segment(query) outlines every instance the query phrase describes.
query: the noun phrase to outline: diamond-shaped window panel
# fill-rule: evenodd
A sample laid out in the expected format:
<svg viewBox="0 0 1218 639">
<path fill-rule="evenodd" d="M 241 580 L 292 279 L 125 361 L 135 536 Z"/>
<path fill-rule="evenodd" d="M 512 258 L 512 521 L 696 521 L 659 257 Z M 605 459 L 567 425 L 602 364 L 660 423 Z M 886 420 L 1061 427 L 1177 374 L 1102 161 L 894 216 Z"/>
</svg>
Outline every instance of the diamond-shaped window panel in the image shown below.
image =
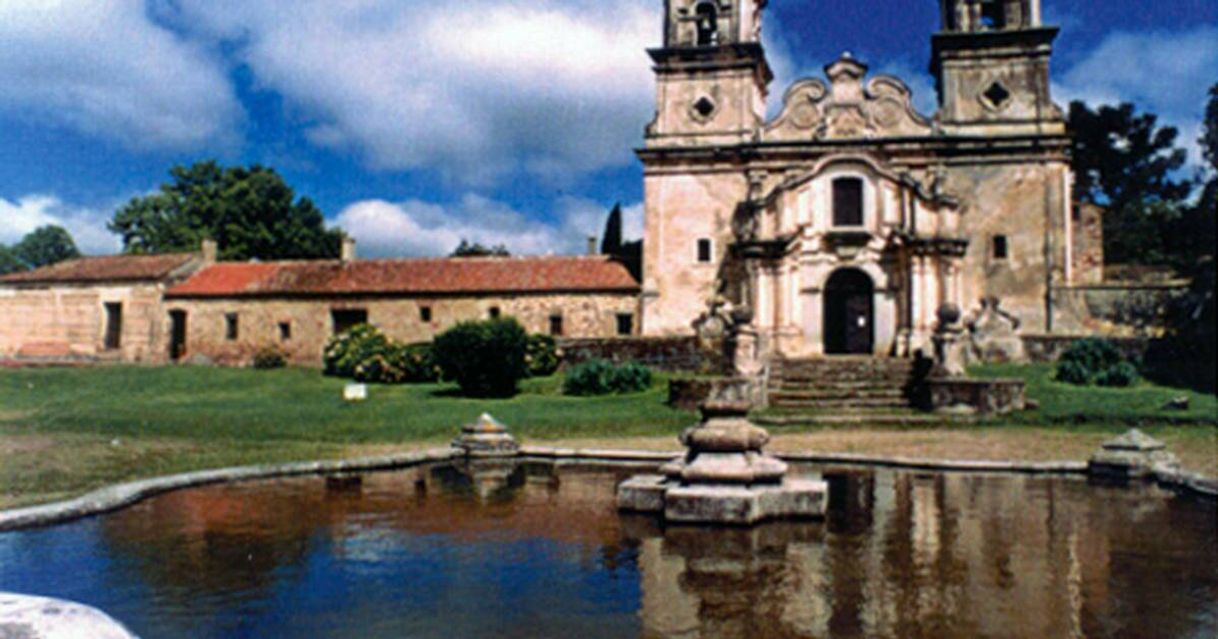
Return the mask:
<svg viewBox="0 0 1218 639">
<path fill-rule="evenodd" d="M 1002 107 L 1007 103 L 1011 96 L 1010 92 L 999 82 L 995 81 L 987 89 L 983 95 L 989 103 L 995 107 Z"/>
<path fill-rule="evenodd" d="M 701 117 L 706 118 L 710 116 L 715 110 L 715 105 L 713 101 L 706 97 L 702 97 L 697 100 L 693 106 L 694 109 Z"/>
</svg>

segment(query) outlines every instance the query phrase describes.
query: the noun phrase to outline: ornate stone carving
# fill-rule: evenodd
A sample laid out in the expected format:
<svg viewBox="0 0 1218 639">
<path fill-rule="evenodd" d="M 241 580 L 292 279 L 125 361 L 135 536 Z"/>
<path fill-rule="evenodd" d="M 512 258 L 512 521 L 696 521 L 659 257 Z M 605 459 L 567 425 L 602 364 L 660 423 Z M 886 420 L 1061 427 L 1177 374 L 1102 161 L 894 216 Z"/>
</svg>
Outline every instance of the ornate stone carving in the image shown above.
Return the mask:
<svg viewBox="0 0 1218 639">
<path fill-rule="evenodd" d="M 868 67 L 846 54 L 836 62 L 825 68 L 831 84 L 827 85 L 819 79 L 807 79 L 796 83 L 785 95 L 783 112 L 765 130 L 764 137 L 769 140 L 830 139 L 863 139 L 925 135 L 933 133 L 930 122 L 913 108 L 910 89 L 900 79 L 885 75 L 877 76 L 863 84 Z"/>
</svg>

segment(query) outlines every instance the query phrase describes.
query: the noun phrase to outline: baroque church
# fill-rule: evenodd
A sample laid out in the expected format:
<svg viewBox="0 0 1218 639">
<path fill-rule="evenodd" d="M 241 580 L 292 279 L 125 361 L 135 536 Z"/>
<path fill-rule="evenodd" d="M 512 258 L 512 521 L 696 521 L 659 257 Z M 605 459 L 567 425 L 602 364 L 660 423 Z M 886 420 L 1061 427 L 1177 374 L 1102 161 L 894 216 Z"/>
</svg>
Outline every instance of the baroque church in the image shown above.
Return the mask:
<svg viewBox="0 0 1218 639">
<path fill-rule="evenodd" d="M 897 77 L 870 74 L 868 65 L 846 53 L 824 68 L 827 79 L 802 79 L 786 89 L 778 116 L 766 119 L 773 75 L 760 39 L 766 0 L 667 0 L 662 47 L 650 50 L 657 84 L 657 109 L 638 154 L 645 168 L 645 228 L 640 320 L 645 336 L 688 334 L 702 317 L 732 316 L 739 330 L 738 363 L 744 370 L 773 356 L 806 357 L 833 354 L 909 355 L 927 347 L 941 306 L 953 305 L 967 316 L 995 300 L 1029 332 L 1054 332 L 1054 290 L 1073 281 L 1070 146 L 1062 110 L 1051 101 L 1049 66 L 1057 28 L 1042 25 L 1040 0 L 941 0 L 941 30 L 930 38 L 939 110 L 925 115 L 913 108 L 910 88 Z"/>
</svg>

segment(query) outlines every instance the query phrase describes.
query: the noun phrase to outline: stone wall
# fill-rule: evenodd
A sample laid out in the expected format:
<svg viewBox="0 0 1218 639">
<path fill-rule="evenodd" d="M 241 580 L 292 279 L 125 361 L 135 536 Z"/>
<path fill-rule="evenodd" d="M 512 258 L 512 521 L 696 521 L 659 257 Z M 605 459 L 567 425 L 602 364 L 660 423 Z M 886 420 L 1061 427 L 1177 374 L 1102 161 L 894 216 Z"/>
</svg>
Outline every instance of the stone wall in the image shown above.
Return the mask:
<svg viewBox="0 0 1218 639">
<path fill-rule="evenodd" d="M 1165 327 L 1167 310 L 1171 303 L 1187 292 L 1187 282 L 1167 282 L 1163 283 L 1109 283 L 1083 286 L 1057 287 L 1053 288 L 1054 330 L 1072 333 L 1112 336 L 1160 335 Z"/>
<path fill-rule="evenodd" d="M 926 381 L 931 409 L 938 411 L 956 411 L 963 410 L 983 415 L 999 415 L 1026 409 L 1025 382 L 1019 379 L 976 379 L 954 378 L 933 378 Z"/>
<path fill-rule="evenodd" d="M 462 321 L 488 318 L 496 307 L 502 317 L 515 317 L 531 333 L 550 333 L 552 316 L 561 316 L 563 335 L 590 338 L 606 338 L 618 334 L 618 314 L 631 316 L 632 328 L 637 331 L 637 296 L 627 293 L 592 293 L 588 294 L 547 294 L 500 296 L 412 298 L 257 299 L 169 299 L 165 309 L 185 311 L 187 318 L 186 358 L 201 356 L 224 365 L 246 365 L 260 348 L 276 347 L 285 353 L 292 365 L 319 366 L 324 345 L 334 334 L 333 311 L 366 310 L 368 322 L 376 326 L 392 339 L 407 343 L 430 341 L 437 334 Z M 236 337 L 229 339 L 227 318 L 234 315 L 238 324 Z M 424 320 L 424 308 L 429 309 L 430 319 Z"/>
<path fill-rule="evenodd" d="M 1090 336 L 1084 335 L 1058 335 L 1030 334 L 1022 336 L 1026 356 L 1029 361 L 1040 363 L 1049 363 L 1056 362 L 1060 355 L 1077 341 Z M 1107 337 L 1108 340 L 1115 344 L 1126 358 L 1136 360 L 1142 359 L 1151 343 L 1150 339 L 1146 337 Z"/>
<path fill-rule="evenodd" d="M 703 348 L 695 337 L 644 337 L 639 338 L 581 339 L 566 339 L 558 341 L 564 367 L 569 367 L 594 359 L 601 359 L 617 362 L 636 361 L 654 369 L 669 371 L 702 372 L 722 372 L 728 367 L 725 358 L 714 350 Z"/>
<path fill-rule="evenodd" d="M 0 288 L 0 358 L 55 361 L 72 360 L 96 360 L 157 363 L 166 361 L 169 352 L 165 338 L 167 319 L 161 300 L 162 288 L 159 284 L 117 284 L 98 286 L 62 285 Z M 121 304 L 121 330 L 118 349 L 105 348 L 106 304 Z"/>
<path fill-rule="evenodd" d="M 1071 235 L 1071 262 L 1072 270 L 1070 283 L 1080 285 L 1099 284 L 1104 280 L 1105 274 L 1103 243 L 1103 222 L 1104 208 L 1093 204 L 1081 203 L 1075 206 Z"/>
</svg>

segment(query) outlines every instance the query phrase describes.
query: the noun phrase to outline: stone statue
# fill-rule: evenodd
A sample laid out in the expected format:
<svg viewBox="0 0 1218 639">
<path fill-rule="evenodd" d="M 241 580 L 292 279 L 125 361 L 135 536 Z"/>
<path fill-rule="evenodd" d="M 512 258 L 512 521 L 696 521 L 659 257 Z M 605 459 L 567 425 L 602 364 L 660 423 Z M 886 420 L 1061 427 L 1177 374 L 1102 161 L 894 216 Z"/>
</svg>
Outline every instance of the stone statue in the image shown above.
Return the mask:
<svg viewBox="0 0 1218 639">
<path fill-rule="evenodd" d="M 968 323 L 972 353 L 980 362 L 995 363 L 1022 362 L 1026 360 L 1023 342 L 1017 331 L 1020 325 L 1019 319 L 1001 309 L 999 298 L 990 296 L 981 301 L 981 308 Z"/>
</svg>

